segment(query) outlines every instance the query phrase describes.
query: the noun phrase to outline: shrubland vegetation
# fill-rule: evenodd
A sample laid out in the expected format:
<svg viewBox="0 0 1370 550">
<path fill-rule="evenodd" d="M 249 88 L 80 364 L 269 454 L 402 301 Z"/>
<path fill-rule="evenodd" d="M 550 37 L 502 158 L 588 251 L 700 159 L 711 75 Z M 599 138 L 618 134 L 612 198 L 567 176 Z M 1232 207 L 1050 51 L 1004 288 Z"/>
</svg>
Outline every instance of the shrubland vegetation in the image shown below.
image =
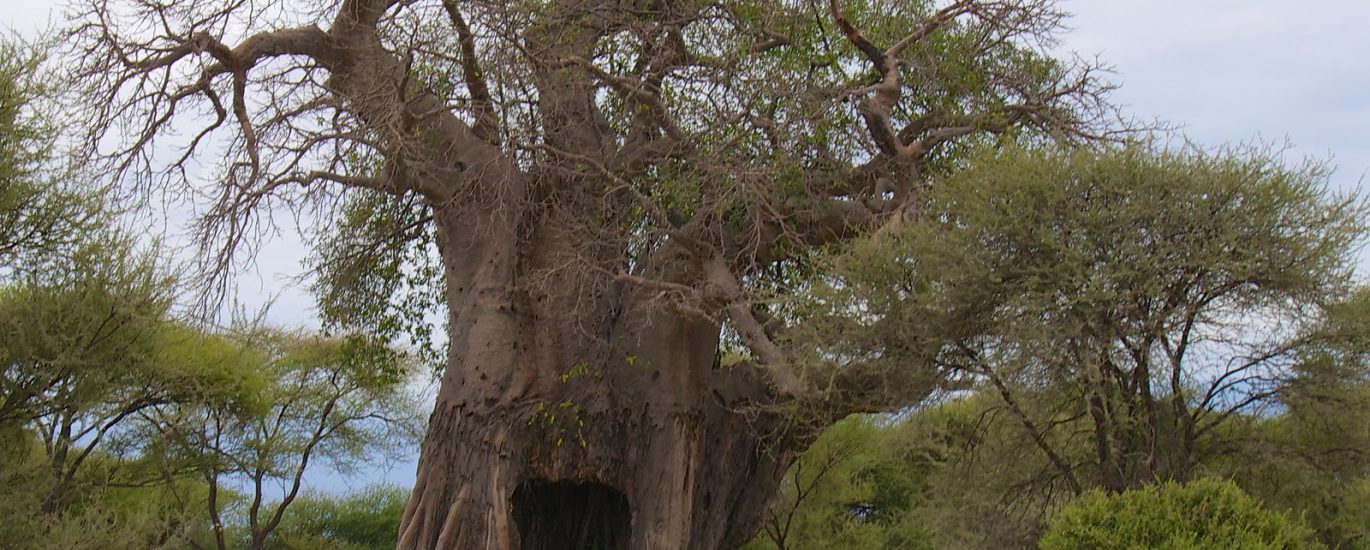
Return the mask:
<svg viewBox="0 0 1370 550">
<path fill-rule="evenodd" d="M 335 15 L 332 27 L 264 30 L 231 49 L 205 29 L 259 16 L 174 9 L 179 1 L 142 7 L 198 31 L 136 42 L 110 16 L 71 34 L 72 43 L 92 54 L 76 77 L 85 86 L 113 86 L 122 111 L 98 110 L 93 147 L 127 123 L 138 137 L 99 171 L 61 157 L 39 50 L 12 44 L 0 52 L 0 518 L 0 546 L 19 548 L 164 548 L 343 549 L 456 546 L 478 539 L 531 546 L 622 548 L 743 544 L 745 548 L 1370 548 L 1370 289 L 1358 287 L 1351 267 L 1367 232 L 1367 201 L 1328 190 L 1326 166 L 1290 163 L 1265 147 L 1207 148 L 1105 123 L 1107 82 L 1024 44 L 1050 35 L 1062 16 L 1050 2 L 914 2 L 888 18 L 862 7 L 689 9 L 670 22 L 653 10 L 606 14 L 552 2 L 525 21 L 484 3 L 441 2 L 449 43 L 377 28 L 428 23 L 357 0 Z M 219 284 L 256 209 L 295 185 L 309 190 L 288 205 L 332 203 L 313 258 L 324 332 L 237 321 L 216 327 L 186 306 L 228 292 Z M 158 172 L 149 155 L 181 101 L 202 100 L 240 132 L 228 148 L 223 194 L 200 228 L 217 255 L 191 281 L 166 247 L 127 230 L 130 202 L 183 176 L 199 137 L 175 166 Z M 449 361 L 418 485 L 333 495 L 306 490 L 304 474 L 321 468 L 344 475 L 413 450 L 422 430 L 409 386 L 422 362 Z M 732 24 L 728 38 L 765 63 L 702 54 L 698 30 L 718 20 Z M 523 33 L 557 62 L 491 57 L 489 46 Z M 447 299 L 458 347 L 446 355 L 425 314 Z M 297 171 L 326 142 L 346 143 L 317 171 Z M 321 201 L 311 188 L 326 182 L 350 189 Z M 250 92 L 282 91 L 279 104 L 247 102 Z M 191 72 L 175 64 L 203 53 L 214 61 Z M 316 127 L 295 120 L 328 108 L 334 117 Z M 394 89 L 377 83 L 412 73 L 420 77 Z M 837 95 L 852 110 L 822 115 Z M 282 71 L 252 81 L 257 64 Z M 869 79 L 844 74 L 868 63 Z M 274 57 L 309 59 L 277 68 Z"/>
<path fill-rule="evenodd" d="M 417 436 L 418 415 L 406 384 L 413 380 L 414 360 L 363 335 L 324 336 L 256 326 L 209 328 L 176 315 L 176 305 L 183 291 L 166 254 L 153 242 L 139 241 L 121 226 L 121 212 L 106 190 L 63 168 L 48 152 L 55 135 L 32 105 L 42 98 L 34 51 L 10 44 L 0 57 L 0 308 L 0 516 L 0 546 L 7 548 L 285 548 L 300 540 L 376 547 L 377 539 L 394 541 L 395 491 L 382 488 L 334 502 L 321 495 L 301 496 L 301 480 L 306 469 L 320 464 L 345 473 L 407 452 Z M 347 526 L 319 525 L 338 517 L 350 518 Z M 381 522 L 380 535 L 365 522 Z"/>
</svg>

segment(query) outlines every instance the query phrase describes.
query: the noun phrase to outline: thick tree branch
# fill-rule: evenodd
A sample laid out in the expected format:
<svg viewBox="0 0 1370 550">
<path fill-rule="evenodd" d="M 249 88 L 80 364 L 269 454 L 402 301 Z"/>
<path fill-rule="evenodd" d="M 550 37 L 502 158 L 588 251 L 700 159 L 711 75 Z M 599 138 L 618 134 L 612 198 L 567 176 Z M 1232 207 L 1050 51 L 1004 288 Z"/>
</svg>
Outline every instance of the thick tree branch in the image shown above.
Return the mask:
<svg viewBox="0 0 1370 550">
<path fill-rule="evenodd" d="M 772 374 L 777 391 L 782 395 L 791 396 L 800 395 L 801 384 L 791 367 L 789 357 L 771 339 L 761 324 L 752 313 L 750 303 L 744 295 L 739 283 L 726 262 L 716 257 L 705 261 L 704 268 L 706 277 L 711 288 L 721 294 L 732 325 L 742 340 L 756 355 L 761 362 Z"/>
<path fill-rule="evenodd" d="M 461 53 L 461 66 L 463 77 L 470 95 L 475 118 L 474 130 L 476 134 L 493 143 L 499 139 L 495 108 L 477 52 L 475 38 L 469 26 L 457 6 L 457 0 L 443 0 L 443 6 L 457 32 Z"/>
</svg>

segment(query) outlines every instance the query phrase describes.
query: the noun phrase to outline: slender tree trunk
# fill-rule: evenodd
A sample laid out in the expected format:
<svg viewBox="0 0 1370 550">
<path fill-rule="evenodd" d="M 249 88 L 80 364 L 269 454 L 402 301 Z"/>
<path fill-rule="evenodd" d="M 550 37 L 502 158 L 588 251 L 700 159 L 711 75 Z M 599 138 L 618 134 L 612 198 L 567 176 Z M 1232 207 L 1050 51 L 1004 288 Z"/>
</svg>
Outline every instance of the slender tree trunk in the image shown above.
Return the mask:
<svg viewBox="0 0 1370 550">
<path fill-rule="evenodd" d="M 60 427 L 53 436 L 51 445 L 52 449 L 50 460 L 50 466 L 53 476 L 53 484 L 49 489 L 41 505 L 40 511 L 44 516 L 55 514 L 60 507 L 70 483 L 70 478 L 67 460 L 71 445 L 71 429 L 72 421 L 64 413 L 56 421 L 60 423 Z"/>
</svg>

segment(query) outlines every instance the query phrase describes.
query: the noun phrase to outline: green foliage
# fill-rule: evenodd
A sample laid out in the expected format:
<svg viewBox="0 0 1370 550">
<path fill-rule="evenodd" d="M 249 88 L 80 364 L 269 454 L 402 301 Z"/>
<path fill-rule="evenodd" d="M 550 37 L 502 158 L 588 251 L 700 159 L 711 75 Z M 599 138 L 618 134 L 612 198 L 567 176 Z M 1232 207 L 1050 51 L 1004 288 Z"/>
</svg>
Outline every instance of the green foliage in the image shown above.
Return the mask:
<svg viewBox="0 0 1370 550">
<path fill-rule="evenodd" d="M 1059 473 L 1027 436 L 1015 417 L 990 393 L 977 393 L 912 413 L 898 426 L 899 438 L 908 449 L 903 459 L 915 473 L 926 497 L 916 512 L 934 535 L 940 548 L 1017 548 L 1031 546 L 1041 534 L 1049 510 L 1075 496 Z M 1062 435 L 1057 442 L 1070 459 L 1079 460 L 1091 450 L 1086 439 Z"/>
<path fill-rule="evenodd" d="M 195 465 L 209 474 L 245 475 L 290 480 L 303 471 L 302 461 L 322 459 L 343 470 L 374 452 L 390 452 L 391 446 L 414 436 L 416 417 L 403 385 L 410 380 L 413 365 L 405 354 L 358 337 L 324 337 L 272 329 L 253 329 L 227 336 L 232 345 L 222 349 L 231 365 L 249 369 L 258 379 L 242 378 L 254 391 L 232 393 L 224 399 L 164 408 L 158 411 L 173 445 L 191 458 L 210 451 L 211 463 Z"/>
<path fill-rule="evenodd" d="M 1242 548 L 1292 549 L 1321 547 L 1310 540 L 1310 531 L 1299 522 L 1286 515 L 1263 509 L 1258 501 L 1246 495 L 1233 482 L 1204 479 L 1181 485 L 1171 482 L 1115 494 L 1094 490 L 1060 511 L 1039 545 L 1045 550 L 1060 550 L 1086 548 L 1105 550 L 1139 548 L 1178 549 Z"/>
<path fill-rule="evenodd" d="M 787 473 L 776 502 L 760 533 L 746 548 L 757 550 L 773 548 L 867 548 L 912 549 L 933 547 L 930 531 L 913 509 L 923 498 L 921 474 L 901 455 L 905 450 L 902 431 L 885 426 L 877 418 L 852 416 L 832 426 L 799 458 Z"/>
<path fill-rule="evenodd" d="M 254 520 L 239 527 L 237 511 L 256 511 L 221 480 L 244 473 L 260 498 L 263 480 L 298 480 L 312 458 L 343 469 L 413 440 L 418 421 L 402 390 L 412 371 L 410 359 L 373 338 L 354 336 L 327 338 L 275 331 L 216 334 L 174 319 L 173 308 L 181 289 L 156 244 L 141 244 L 113 222 L 114 205 L 95 187 L 55 167 L 51 153 L 56 133 L 41 115 L 44 91 L 34 49 L 6 43 L 0 46 L 0 518 L 0 547 L 21 549 L 178 548 L 213 546 L 216 542 L 206 508 L 224 512 L 228 532 L 267 533 Z M 299 517 L 300 533 L 329 521 L 328 536 L 357 548 L 392 547 L 402 494 L 378 489 L 345 502 L 326 519 Z M 213 431 L 214 440 L 192 436 Z"/>
<path fill-rule="evenodd" d="M 1031 546 L 1041 534 L 1048 512 L 1075 496 L 1059 484 L 1034 485 L 1023 482 L 1056 476 L 1052 467 L 990 395 L 972 395 L 891 417 L 849 417 L 826 431 L 789 471 L 768 520 L 749 548 L 1011 548 Z M 1077 445 L 1083 454 L 1089 451 L 1088 444 Z"/>
<path fill-rule="evenodd" d="M 1029 308 L 1058 310 L 1082 319 L 1110 312 L 1126 299 L 1135 296 L 1164 296 L 1167 290 L 1191 300 L 1212 294 L 1226 302 L 1246 303 L 1305 298 L 1322 299 L 1349 275 L 1351 248 L 1363 234 L 1365 206 L 1354 197 L 1329 197 L 1322 166 L 1285 167 L 1272 153 L 1255 149 L 1210 153 L 1190 147 L 1174 150 L 1134 146 L 1107 151 L 1008 148 L 956 175 L 934 194 L 932 211 L 944 214 L 923 230 L 938 232 L 928 247 L 970 247 L 965 255 L 944 255 L 945 259 L 972 270 L 976 289 L 990 299 L 965 304 L 994 306 L 991 311 L 1012 312 L 1010 302 Z M 1167 307 L 1125 311 L 1127 322 L 1163 322 L 1176 313 Z"/>
<path fill-rule="evenodd" d="M 329 331 L 343 333 L 364 332 L 392 344 L 407 336 L 407 343 L 418 351 L 422 361 L 437 368 L 444 356 L 434 339 L 435 330 L 442 330 L 446 319 L 435 324 L 431 319 L 445 302 L 445 280 L 434 246 L 434 230 L 429 219 L 429 208 L 412 196 L 401 198 L 374 192 L 356 192 L 346 195 L 336 220 L 314 240 L 312 261 L 318 276 L 312 288 L 320 307 L 320 313 Z"/>
<path fill-rule="evenodd" d="M 408 489 L 386 486 L 373 486 L 356 493 L 336 496 L 318 495 L 306 495 L 293 503 L 282 522 L 282 526 L 268 543 L 268 548 L 276 550 L 377 550 L 394 548 L 399 530 L 399 523 L 409 496 Z"/>
<path fill-rule="evenodd" d="M 792 467 L 766 525 L 747 548 L 1022 548 L 1038 544 L 1054 512 L 1076 499 L 1017 422 L 991 394 L 974 394 L 890 418 L 848 418 L 828 430 Z M 1300 529 L 1332 548 L 1365 548 L 1369 490 L 1358 432 L 1365 424 L 1357 424 L 1368 409 L 1351 406 L 1311 416 L 1355 428 L 1344 433 L 1294 420 L 1297 413 L 1260 417 L 1239 416 L 1223 433 L 1224 453 L 1199 465 L 1204 475 L 1231 476 L 1236 484 L 1287 518 L 1301 518 Z M 1057 444 L 1072 461 L 1088 457 L 1093 448 L 1090 439 L 1065 438 Z M 859 507 L 882 511 L 874 521 L 863 521 L 849 512 Z"/>
<path fill-rule="evenodd" d="M 7 548 L 183 548 L 200 524 L 177 494 L 194 492 L 194 482 L 164 478 L 131 450 L 139 446 L 132 429 L 150 409 L 172 402 L 198 399 L 219 383 L 204 378 L 192 348 L 171 346 L 186 329 L 173 321 L 169 312 L 178 288 L 155 247 L 141 246 L 114 225 L 108 200 L 97 188 L 55 166 L 52 151 L 57 133 L 44 115 L 46 94 L 37 46 L 0 43 L 0 517 L 0 546 Z"/>
<path fill-rule="evenodd" d="M 1353 252 L 1365 234 L 1366 204 L 1360 197 L 1329 194 L 1321 165 L 1288 166 L 1270 151 L 1247 149 L 1208 151 L 1134 145 L 1097 150 L 1003 147 L 951 177 L 940 178 L 928 195 L 928 216 L 899 230 L 877 235 L 822 261 L 813 278 L 782 305 L 804 323 L 787 337 L 814 362 L 837 356 L 881 374 L 889 392 L 924 382 L 899 376 L 911 364 L 937 363 L 945 385 L 973 390 L 969 396 L 913 413 L 895 426 L 909 442 L 896 460 L 902 472 L 915 472 L 916 511 L 938 543 L 953 547 L 1023 547 L 1038 540 L 1050 511 L 1094 486 L 1120 489 L 1207 473 L 1233 479 L 1276 509 L 1303 515 L 1325 543 L 1353 547 L 1362 544 L 1368 509 L 1359 503 L 1368 464 L 1366 423 L 1367 292 L 1348 295 Z"/>
<path fill-rule="evenodd" d="M 539 87 L 522 58 L 505 56 L 496 37 L 477 40 L 486 83 L 503 96 L 495 100 L 500 135 L 490 136 L 519 167 L 548 166 L 576 192 L 546 199 L 559 206 L 529 221 L 529 229 L 544 223 L 594 250 L 592 263 L 616 258 L 595 268 L 614 270 L 647 259 L 677 222 L 695 219 L 746 234 L 783 233 L 773 255 L 790 259 L 765 273 L 748 273 L 742 282 L 783 288 L 791 272 L 807 269 L 802 258 L 824 232 L 803 230 L 835 200 L 888 202 L 874 182 L 851 184 L 852 168 L 871 159 L 871 134 L 856 108 L 873 78 L 869 61 L 833 24 L 826 5 L 743 0 L 692 7 L 669 38 L 699 57 L 697 66 L 652 69 L 659 36 L 612 25 L 596 33 L 575 55 L 593 70 L 564 66 L 551 74 L 619 83 L 594 94 L 596 129 L 631 151 L 656 132 L 677 129 L 689 137 L 691 155 L 640 159 L 574 159 L 535 144 L 557 145 L 560 124 L 547 124 L 537 95 L 521 95 Z M 1077 74 L 1069 61 L 1054 59 L 1036 44 L 1058 30 L 1062 15 L 1046 3 L 1026 3 L 930 27 L 930 34 L 902 51 L 898 63 L 904 85 L 899 106 L 890 113 L 894 128 L 907 128 L 907 140 L 925 133 L 962 136 L 937 142 L 935 149 L 915 163 L 923 175 L 943 175 L 966 163 L 976 144 L 1037 140 L 1058 130 L 1087 126 L 1091 106 L 1071 98 L 1096 92 L 1100 83 Z M 422 349 L 430 345 L 444 297 L 429 210 L 415 194 L 400 196 L 350 188 L 313 244 L 320 310 L 330 326 L 343 330 L 366 329 L 392 339 L 407 336 Z M 410 49 L 411 86 L 423 81 L 439 97 L 468 94 L 454 58 L 433 53 L 460 49 L 446 21 L 405 16 L 401 41 L 421 38 L 434 46 Z M 918 0 L 903 2 L 841 2 L 841 11 L 874 42 L 887 48 L 924 24 L 945 3 Z M 528 25 L 531 34 L 577 22 L 545 2 L 526 1 L 499 8 L 474 3 L 461 9 L 476 26 Z M 377 175 L 382 161 L 352 154 L 336 160 L 354 175 Z M 647 78 L 654 102 L 623 91 L 621 84 Z M 783 46 L 763 47 L 771 37 L 785 37 Z M 653 18 L 651 11 L 614 16 Z M 644 113 L 654 129 L 643 134 Z M 440 364 L 441 353 L 424 358 Z"/>
<path fill-rule="evenodd" d="M 989 333 L 1025 342 L 1079 333 L 1083 325 L 1105 335 L 1124 329 L 1177 326 L 1177 318 L 1198 304 L 1214 315 L 1220 307 L 1248 308 L 1291 300 L 1315 303 L 1337 295 L 1349 278 L 1352 249 L 1364 233 L 1365 204 L 1355 197 L 1330 197 L 1321 166 L 1284 167 L 1275 156 L 1259 150 L 1208 153 L 1191 148 L 1172 151 L 1137 145 L 1103 151 L 1009 147 L 994 151 L 933 188 L 924 220 L 899 231 L 874 236 L 836 258 L 828 276 L 818 281 L 811 296 L 800 297 L 828 323 L 817 325 L 838 344 L 832 351 L 860 356 L 889 355 L 922 342 L 958 341 Z M 865 315 L 843 315 L 857 308 Z"/>
<path fill-rule="evenodd" d="M 59 257 L 109 221 L 101 212 L 102 205 L 96 193 L 78 180 L 50 176 L 50 154 L 56 134 L 42 117 L 36 104 L 47 92 L 40 83 L 44 76 L 38 66 L 43 57 L 32 47 L 0 40 L 0 282 L 47 264 Z"/>
<path fill-rule="evenodd" d="M 0 436 L 0 512 L 5 519 L 0 525 L 0 547 L 27 550 L 97 549 L 108 548 L 183 548 L 205 532 L 205 524 L 197 517 L 203 513 L 179 495 L 195 495 L 204 486 L 189 480 L 160 480 L 141 477 L 131 470 L 137 469 L 123 457 L 115 456 L 96 448 L 78 469 L 70 470 L 74 477 L 65 483 L 66 492 L 59 508 L 45 512 L 44 507 L 54 487 L 61 483 L 43 441 L 28 430 L 6 430 Z"/>
<path fill-rule="evenodd" d="M 1272 508 L 1300 514 L 1323 542 L 1335 548 L 1370 548 L 1370 423 L 1370 356 L 1366 355 L 1370 336 L 1370 289 L 1363 288 L 1344 301 L 1332 305 L 1311 339 L 1314 343 L 1296 367 L 1295 376 L 1279 396 L 1284 409 L 1280 415 L 1245 419 L 1223 436 L 1231 441 L 1225 454 L 1205 465 L 1205 470 L 1233 479 Z"/>
<path fill-rule="evenodd" d="M 55 263 L 60 269 L 32 270 L 0 289 L 0 431 L 5 442 L 0 451 L 0 510 L 8 519 L 0 533 L 0 545 L 9 548 L 184 548 L 189 538 L 203 535 L 205 523 L 201 518 L 204 484 L 187 480 L 165 464 L 166 449 L 151 445 L 147 434 L 159 427 L 147 421 L 165 407 L 239 399 L 261 388 L 260 376 L 239 360 L 240 347 L 228 358 L 219 339 L 171 320 L 169 310 L 176 293 L 176 281 L 159 268 L 156 256 L 137 250 L 127 238 L 103 232 Z"/>
<path fill-rule="evenodd" d="M 129 241 L 107 235 L 99 246 L 84 247 L 61 269 L 32 274 L 0 290 L 0 390 L 0 421 L 25 421 L 42 417 L 55 410 L 86 409 L 108 399 L 121 400 L 121 387 L 179 375 L 161 360 L 157 333 L 165 324 L 175 281 L 157 269 L 152 258 L 134 251 Z"/>
<path fill-rule="evenodd" d="M 170 320 L 168 311 L 175 294 L 175 281 L 159 270 L 154 257 L 135 251 L 127 241 L 109 237 L 70 256 L 67 269 L 29 272 L 19 282 L 0 289 L 0 433 L 6 441 L 0 472 L 4 510 L 16 519 L 0 530 L 0 546 L 22 548 L 185 547 L 192 538 L 200 544 L 214 544 L 204 511 L 212 506 L 231 532 L 238 530 L 238 512 L 257 511 L 262 500 L 248 505 L 231 490 L 242 483 L 261 499 L 264 481 L 298 482 L 312 459 L 343 471 L 410 444 L 419 421 L 403 388 L 413 370 L 406 355 L 361 336 L 330 338 L 267 330 L 225 334 L 208 333 Z M 260 539 L 276 526 L 244 521 L 241 529 Z M 288 501 L 268 511 L 284 511 Z"/>
<path fill-rule="evenodd" d="M 146 453 L 153 456 L 159 450 L 170 459 L 167 468 L 183 471 L 208 482 L 210 521 L 235 528 L 233 534 L 255 548 L 265 543 L 284 522 L 302 489 L 304 474 L 319 462 L 341 473 L 406 451 L 417 437 L 419 419 L 405 385 L 413 376 L 414 362 L 405 354 L 360 336 L 328 337 L 271 329 L 243 329 L 228 335 L 234 345 L 223 349 L 232 356 L 245 355 L 250 361 L 246 366 L 266 381 L 255 392 L 221 400 L 179 404 L 158 408 L 155 417 L 156 433 L 146 433 Z M 221 493 L 244 487 L 245 498 L 237 500 Z M 285 491 L 274 503 L 269 492 L 273 485 Z"/>
<path fill-rule="evenodd" d="M 138 251 L 129 238 L 119 233 L 102 214 L 102 197 L 60 178 L 50 178 L 50 150 L 54 136 L 36 103 L 45 95 L 38 66 L 41 56 L 33 47 L 3 41 L 0 45 L 0 429 L 44 418 L 51 419 L 55 410 L 81 411 L 67 416 L 79 416 L 106 400 L 114 387 L 148 373 L 154 328 L 166 316 L 173 280 L 155 267 L 153 254 Z"/>
</svg>

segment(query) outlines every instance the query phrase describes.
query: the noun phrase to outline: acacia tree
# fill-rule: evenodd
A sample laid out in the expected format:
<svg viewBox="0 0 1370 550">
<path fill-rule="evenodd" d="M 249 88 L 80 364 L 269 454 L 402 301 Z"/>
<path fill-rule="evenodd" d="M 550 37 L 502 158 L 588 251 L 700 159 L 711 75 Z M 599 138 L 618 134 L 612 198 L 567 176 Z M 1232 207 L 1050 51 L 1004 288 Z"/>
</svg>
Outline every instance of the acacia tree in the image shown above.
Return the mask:
<svg viewBox="0 0 1370 550">
<path fill-rule="evenodd" d="M 1337 196 L 1327 190 L 1325 172 L 1318 164 L 1288 167 L 1266 150 L 1207 151 L 1136 145 L 1104 151 L 1008 148 L 945 181 L 931 194 L 930 208 L 938 212 L 900 234 L 872 240 L 844 259 L 830 279 L 841 281 L 813 289 L 821 308 L 860 306 L 865 315 L 853 319 L 827 318 L 810 328 L 833 335 L 831 349 L 848 355 L 900 341 L 952 342 L 940 349 L 938 361 L 960 371 L 991 395 L 1049 467 L 1032 485 L 1047 493 L 1075 495 L 1096 486 L 1115 493 L 1160 480 L 1189 481 L 1201 465 L 1231 448 L 1225 429 L 1235 417 L 1265 414 L 1300 376 L 1299 362 L 1319 348 L 1318 319 L 1350 290 L 1354 253 L 1366 234 L 1366 201 L 1357 195 Z"/>
<path fill-rule="evenodd" d="M 1293 381 L 1281 390 L 1279 398 L 1284 413 L 1274 417 L 1256 418 L 1232 429 L 1232 443 L 1222 456 L 1205 467 L 1206 473 L 1228 477 L 1273 509 L 1291 511 L 1302 516 L 1328 547 L 1356 547 L 1370 540 L 1370 450 L 1370 357 L 1370 288 L 1360 287 L 1346 300 L 1331 305 L 1315 330 L 1308 336 L 1309 344 L 1300 356 Z"/>
<path fill-rule="evenodd" d="M 172 282 L 143 259 L 122 249 L 76 256 L 81 263 L 47 280 L 28 280 L 0 289 L 0 339 L 0 427 L 22 426 L 33 430 L 42 442 L 53 480 L 41 512 L 48 514 L 58 512 L 66 492 L 78 484 L 78 472 L 95 451 L 105 451 L 140 411 L 177 398 L 185 399 L 187 381 L 197 378 L 191 369 L 155 350 L 168 324 L 166 314 Z"/>
<path fill-rule="evenodd" d="M 399 541 L 404 548 L 554 547 L 711 548 L 741 545 L 756 531 L 782 473 L 819 427 L 854 411 L 887 410 L 918 401 L 936 384 L 939 373 L 922 353 L 887 354 L 876 361 L 807 353 L 780 346 L 786 314 L 763 305 L 770 296 L 793 288 L 813 252 L 914 217 L 930 177 L 958 165 L 960 143 L 1021 136 L 1088 138 L 1106 127 L 1096 66 L 1052 58 L 1043 52 L 1063 17 L 1050 0 L 864 1 L 795 2 L 386 0 L 157 2 L 81 1 L 70 43 L 83 64 L 76 72 L 93 128 L 89 142 L 131 188 L 209 198 L 200 225 L 207 274 L 230 272 L 241 244 L 269 231 L 274 208 L 366 203 L 387 207 L 349 210 L 357 227 L 376 229 L 375 250 L 407 238 L 435 241 L 449 321 L 449 353 Z M 205 186 L 194 176 L 215 148 L 225 153 Z M 347 279 L 385 297 L 396 285 L 363 275 Z M 365 253 L 361 267 L 392 265 Z M 719 361 L 726 344 L 740 360 Z"/>
<path fill-rule="evenodd" d="M 49 91 L 41 83 L 45 75 L 36 46 L 0 40 L 0 436 L 6 440 L 0 468 L 6 485 L 19 485 L 38 497 L 30 511 L 23 499 L 9 499 L 22 514 L 41 511 L 45 522 L 84 503 L 92 489 L 104 488 L 117 473 L 90 474 L 108 464 L 120 437 L 141 410 L 172 400 L 189 398 L 189 382 L 199 374 L 162 348 L 172 324 L 168 311 L 177 283 L 160 264 L 156 250 L 141 249 L 112 223 L 112 208 L 97 187 L 61 169 L 51 151 L 57 133 L 42 105 Z M 22 517 L 12 521 L 21 530 L 26 523 Z"/>
<path fill-rule="evenodd" d="M 796 460 L 787 473 L 758 537 L 744 547 L 750 550 L 808 548 L 892 548 L 917 549 L 934 547 L 931 530 L 926 528 L 926 516 L 916 516 L 911 509 L 924 498 L 922 485 L 928 474 L 914 463 L 913 452 L 903 444 L 910 432 L 899 424 L 885 424 L 887 420 L 856 414 L 831 426 Z"/>
<path fill-rule="evenodd" d="M 325 338 L 268 330 L 244 330 L 234 335 L 233 360 L 249 364 L 268 380 L 249 395 L 213 395 L 202 404 L 184 404 L 161 407 L 148 417 L 157 432 L 146 439 L 169 451 L 174 466 L 203 479 L 208 490 L 206 505 L 216 547 L 222 550 L 234 542 L 226 529 L 234 488 L 242 490 L 243 542 L 255 550 L 263 550 L 301 492 L 309 465 L 324 462 L 340 472 L 349 471 L 358 464 L 378 462 L 377 456 L 388 458 L 402 452 L 395 448 L 414 440 L 417 416 L 403 387 L 412 374 L 405 356 L 357 337 Z M 273 492 L 281 494 L 277 501 L 268 500 Z"/>
<path fill-rule="evenodd" d="M 50 152 L 57 133 L 38 105 L 52 92 L 41 84 L 45 76 L 36 47 L 0 39 L 0 282 L 9 282 L 52 264 L 54 260 L 71 255 L 83 237 L 104 229 L 108 223 L 98 191 L 77 178 L 71 178 L 56 169 Z"/>
</svg>

